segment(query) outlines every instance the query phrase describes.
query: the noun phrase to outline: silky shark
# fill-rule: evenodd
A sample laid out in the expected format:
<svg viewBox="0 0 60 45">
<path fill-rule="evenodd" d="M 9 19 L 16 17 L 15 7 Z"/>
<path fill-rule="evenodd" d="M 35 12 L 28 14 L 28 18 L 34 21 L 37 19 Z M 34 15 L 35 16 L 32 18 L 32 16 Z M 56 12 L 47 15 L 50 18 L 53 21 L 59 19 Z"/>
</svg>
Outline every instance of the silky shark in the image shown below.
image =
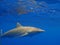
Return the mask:
<svg viewBox="0 0 60 45">
<path fill-rule="evenodd" d="M 43 32 L 45 31 L 39 28 L 28 26 L 22 26 L 21 24 L 17 23 L 17 27 L 12 29 L 8 31 L 3 34 L 1 34 L 1 37 L 22 37 L 28 35 L 32 33 L 37 33 L 40 32 L 38 33 Z"/>
</svg>

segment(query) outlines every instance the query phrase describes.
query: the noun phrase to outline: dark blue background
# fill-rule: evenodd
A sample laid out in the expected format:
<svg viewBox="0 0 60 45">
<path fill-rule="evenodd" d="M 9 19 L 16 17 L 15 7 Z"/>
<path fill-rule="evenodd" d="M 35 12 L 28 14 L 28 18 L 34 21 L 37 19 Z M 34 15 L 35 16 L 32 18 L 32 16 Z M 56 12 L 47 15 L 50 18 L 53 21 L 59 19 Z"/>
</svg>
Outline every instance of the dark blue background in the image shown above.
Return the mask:
<svg viewBox="0 0 60 45">
<path fill-rule="evenodd" d="M 56 10 L 56 12 L 52 14 L 51 13 L 49 14 L 47 13 L 43 14 L 39 14 L 39 15 L 35 13 L 31 13 L 23 14 L 18 16 L 18 14 L 14 12 L 12 13 L 7 13 L 9 9 L 10 10 L 15 7 L 11 6 L 12 5 L 17 5 L 13 2 L 16 2 L 16 0 L 0 0 L 0 16 L 1 14 L 0 19 L 0 29 L 4 30 L 3 31 L 3 33 L 11 29 L 16 27 L 16 22 L 19 21 L 20 23 L 21 24 L 25 26 L 32 26 L 40 28 L 46 31 L 43 33 L 41 33 L 37 35 L 30 37 L 29 35 L 29 37 L 15 38 L 3 38 L 0 40 L 1 44 L 0 45 L 60 45 L 60 9 L 59 11 L 60 7 L 60 0 L 37 0 L 39 1 L 43 1 L 47 2 L 47 3 L 50 9 L 51 8 L 55 8 Z M 9 5 L 5 3 L 11 3 L 11 5 L 7 6 Z"/>
</svg>

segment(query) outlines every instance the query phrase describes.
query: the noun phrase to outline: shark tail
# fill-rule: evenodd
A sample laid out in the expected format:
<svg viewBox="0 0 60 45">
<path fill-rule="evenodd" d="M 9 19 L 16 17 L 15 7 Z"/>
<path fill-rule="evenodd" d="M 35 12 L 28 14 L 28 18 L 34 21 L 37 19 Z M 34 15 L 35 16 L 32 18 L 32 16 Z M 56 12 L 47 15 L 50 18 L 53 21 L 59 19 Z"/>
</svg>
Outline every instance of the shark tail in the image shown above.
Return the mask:
<svg viewBox="0 0 60 45">
<path fill-rule="evenodd" d="M 2 45 L 2 36 L 1 38 L 2 34 L 2 28 L 0 31 L 0 44 Z"/>
<path fill-rule="evenodd" d="M 2 28 L 0 31 L 0 38 L 2 35 Z"/>
</svg>

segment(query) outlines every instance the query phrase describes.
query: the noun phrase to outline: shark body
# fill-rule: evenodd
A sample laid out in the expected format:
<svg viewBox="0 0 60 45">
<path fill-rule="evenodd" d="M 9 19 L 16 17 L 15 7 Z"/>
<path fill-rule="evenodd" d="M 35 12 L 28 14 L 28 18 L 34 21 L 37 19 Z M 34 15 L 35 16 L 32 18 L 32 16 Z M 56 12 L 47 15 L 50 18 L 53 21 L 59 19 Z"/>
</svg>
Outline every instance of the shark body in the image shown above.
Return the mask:
<svg viewBox="0 0 60 45">
<path fill-rule="evenodd" d="M 43 32 L 45 31 L 39 28 L 27 26 L 23 26 L 18 23 L 17 22 L 17 27 L 9 31 L 8 31 L 1 35 L 1 37 L 22 37 L 28 35 L 32 33 L 37 33 L 40 32 L 38 33 Z"/>
</svg>

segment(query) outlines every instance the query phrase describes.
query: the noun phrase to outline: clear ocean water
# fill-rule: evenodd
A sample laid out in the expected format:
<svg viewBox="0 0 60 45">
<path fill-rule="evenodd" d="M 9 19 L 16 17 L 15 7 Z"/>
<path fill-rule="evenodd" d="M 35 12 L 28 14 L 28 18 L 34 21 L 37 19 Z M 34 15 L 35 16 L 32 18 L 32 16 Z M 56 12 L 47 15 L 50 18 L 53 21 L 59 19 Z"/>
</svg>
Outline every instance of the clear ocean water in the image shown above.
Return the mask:
<svg viewBox="0 0 60 45">
<path fill-rule="evenodd" d="M 6 31 L 10 31 L 8 30 L 12 29 L 16 27 L 16 24 L 18 21 L 21 25 L 26 26 L 31 26 L 40 28 L 46 31 L 42 33 L 36 35 L 30 36 L 19 38 L 0 38 L 0 45 L 60 45 L 60 0 L 35 0 L 39 2 L 43 1 L 47 3 L 48 7 L 47 9 L 50 10 L 48 8 L 52 9 L 53 7 L 53 10 L 51 11 L 55 11 L 51 13 L 51 12 L 47 12 L 43 13 L 39 12 L 38 13 L 32 12 L 25 14 L 18 15 L 16 12 L 11 13 L 7 13 L 9 12 L 5 10 L 12 10 L 10 9 L 14 10 L 11 8 L 15 8 L 11 6 L 11 5 L 15 5 L 14 1 L 15 2 L 18 0 L 0 0 L 0 16 L 1 14 L 0 19 L 0 30 L 1 28 L 3 32 L 2 33 L 2 34 L 6 32 Z M 10 3 L 12 4 L 8 6 L 9 5 L 5 3 Z M 44 3 L 43 5 L 45 5 Z"/>
</svg>

